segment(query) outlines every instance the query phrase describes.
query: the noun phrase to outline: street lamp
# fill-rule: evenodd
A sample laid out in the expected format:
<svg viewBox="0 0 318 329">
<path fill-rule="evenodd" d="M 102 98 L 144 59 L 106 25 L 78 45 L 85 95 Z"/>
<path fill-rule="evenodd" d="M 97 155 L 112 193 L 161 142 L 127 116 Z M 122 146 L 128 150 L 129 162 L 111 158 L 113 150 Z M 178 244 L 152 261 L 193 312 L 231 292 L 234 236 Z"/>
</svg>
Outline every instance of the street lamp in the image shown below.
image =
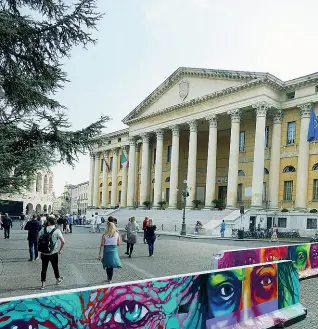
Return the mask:
<svg viewBox="0 0 318 329">
<path fill-rule="evenodd" d="M 182 226 L 181 230 L 180 235 L 186 235 L 186 231 L 185 214 L 186 203 L 186 199 L 189 195 L 188 188 L 187 186 L 182 190 L 183 204 L 183 217 Z M 188 181 L 184 180 L 183 184 L 187 184 L 187 182 Z"/>
</svg>

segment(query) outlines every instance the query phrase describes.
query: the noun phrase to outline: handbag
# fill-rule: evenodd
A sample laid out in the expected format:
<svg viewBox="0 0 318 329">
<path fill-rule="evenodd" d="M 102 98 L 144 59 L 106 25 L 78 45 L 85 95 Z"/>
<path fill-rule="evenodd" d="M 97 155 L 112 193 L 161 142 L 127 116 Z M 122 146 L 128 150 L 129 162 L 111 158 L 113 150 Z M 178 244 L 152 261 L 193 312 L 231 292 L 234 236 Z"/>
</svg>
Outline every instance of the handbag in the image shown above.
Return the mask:
<svg viewBox="0 0 318 329">
<path fill-rule="evenodd" d="M 126 243 L 128 240 L 127 234 L 122 234 L 121 239 L 122 237 L 122 241 Z"/>
</svg>

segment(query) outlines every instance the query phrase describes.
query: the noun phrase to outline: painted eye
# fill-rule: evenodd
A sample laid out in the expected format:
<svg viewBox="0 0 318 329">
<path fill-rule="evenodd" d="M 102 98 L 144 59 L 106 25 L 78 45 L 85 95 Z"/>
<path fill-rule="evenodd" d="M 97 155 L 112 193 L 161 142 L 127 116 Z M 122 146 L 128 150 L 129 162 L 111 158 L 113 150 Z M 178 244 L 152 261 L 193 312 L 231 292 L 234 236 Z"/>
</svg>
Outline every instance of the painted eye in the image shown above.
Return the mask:
<svg viewBox="0 0 318 329">
<path fill-rule="evenodd" d="M 125 302 L 127 303 L 122 303 L 115 313 L 114 316 L 114 321 L 117 323 L 134 323 L 142 320 L 148 313 L 148 312 L 147 308 L 142 305 L 142 304 L 134 302 Z"/>
<path fill-rule="evenodd" d="M 269 286 L 272 282 L 271 278 L 266 276 L 261 280 L 261 283 L 264 287 Z"/>
<path fill-rule="evenodd" d="M 303 260 L 305 257 L 304 253 L 303 252 L 299 252 L 298 254 L 298 258 L 299 260 Z"/>
<path fill-rule="evenodd" d="M 228 284 L 223 284 L 219 289 L 219 294 L 221 298 L 225 300 L 229 300 L 233 295 L 234 293 L 234 289 L 232 285 Z"/>
</svg>

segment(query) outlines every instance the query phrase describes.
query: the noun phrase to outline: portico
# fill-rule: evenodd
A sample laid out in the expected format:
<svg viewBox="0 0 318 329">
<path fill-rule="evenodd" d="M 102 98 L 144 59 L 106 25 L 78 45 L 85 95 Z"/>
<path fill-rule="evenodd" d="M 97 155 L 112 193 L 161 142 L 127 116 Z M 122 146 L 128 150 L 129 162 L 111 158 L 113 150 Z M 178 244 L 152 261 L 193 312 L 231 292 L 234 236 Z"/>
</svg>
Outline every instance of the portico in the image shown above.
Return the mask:
<svg viewBox="0 0 318 329">
<path fill-rule="evenodd" d="M 306 140 L 306 132 L 309 122 L 309 110 L 317 95 L 309 95 L 296 102 L 281 101 L 285 83 L 268 74 L 244 72 L 205 70 L 180 68 L 122 121 L 130 128 L 105 136 L 105 144 L 97 148 L 91 160 L 90 180 L 91 184 L 91 206 L 100 207 L 119 205 L 132 208 L 150 203 L 154 208 L 159 208 L 159 203 L 165 200 L 167 208 L 174 209 L 181 208 L 181 193 L 185 179 L 189 190 L 186 207 L 192 209 L 198 199 L 206 210 L 212 209 L 214 200 L 220 200 L 227 208 L 234 209 L 243 204 L 248 208 L 260 209 L 269 207 L 275 210 L 282 206 L 283 201 L 289 209 L 296 205 L 301 209 L 307 208 L 307 192 L 302 192 L 309 177 L 297 172 L 297 178 L 291 179 L 298 188 L 291 191 L 291 198 L 285 190 L 286 186 L 282 165 L 288 161 L 293 164 L 298 157 L 298 164 L 303 172 L 314 159 L 310 159 L 310 147 Z M 291 127 L 289 119 L 291 115 L 295 122 L 301 121 L 300 144 L 295 130 L 294 142 L 282 147 L 282 139 L 286 140 L 282 127 L 285 117 L 287 126 Z M 129 168 L 121 168 L 120 157 L 123 151 L 129 162 Z M 102 158 L 111 168 L 101 166 Z M 296 150 L 297 154 L 292 153 L 293 146 Z M 312 102 L 303 102 L 310 98 Z"/>
</svg>

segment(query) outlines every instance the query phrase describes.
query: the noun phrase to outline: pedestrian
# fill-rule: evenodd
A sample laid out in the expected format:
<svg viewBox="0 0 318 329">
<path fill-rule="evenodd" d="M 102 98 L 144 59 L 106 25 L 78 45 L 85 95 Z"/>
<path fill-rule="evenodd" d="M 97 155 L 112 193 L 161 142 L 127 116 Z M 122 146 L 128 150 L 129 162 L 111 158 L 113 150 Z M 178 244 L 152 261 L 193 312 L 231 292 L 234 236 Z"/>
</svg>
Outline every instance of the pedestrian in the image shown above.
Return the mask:
<svg viewBox="0 0 318 329">
<path fill-rule="evenodd" d="M 224 238 L 224 235 L 226 227 L 226 225 L 224 219 L 221 224 L 221 228 L 220 232 L 221 234 L 221 238 Z"/>
<path fill-rule="evenodd" d="M 97 215 L 95 215 L 95 222 L 96 228 L 96 232 L 100 233 L 100 226 L 102 222 L 101 223 L 101 218 Z"/>
<path fill-rule="evenodd" d="M 68 218 L 69 232 L 70 233 L 72 233 L 72 228 L 74 219 L 72 215 L 71 214 Z"/>
<path fill-rule="evenodd" d="M 81 225 L 82 225 L 82 219 L 81 215 L 78 215 L 78 224 Z"/>
<path fill-rule="evenodd" d="M 57 220 L 58 228 L 62 233 L 63 231 L 63 227 L 64 221 L 62 216 L 59 216 Z"/>
<path fill-rule="evenodd" d="M 142 228 L 144 232 L 144 236 L 143 241 L 144 239 L 144 244 L 145 244 L 147 243 L 146 238 L 146 231 L 145 231 L 148 224 L 148 217 L 145 217 L 144 221 L 143 222 L 143 228 Z"/>
<path fill-rule="evenodd" d="M 125 229 L 127 233 L 127 250 L 126 254 L 130 256 L 129 257 L 130 259 L 134 248 L 134 244 L 136 244 L 137 240 L 137 232 L 139 231 L 139 227 L 136 221 L 135 217 L 131 217 L 128 223 L 125 228 Z"/>
<path fill-rule="evenodd" d="M 156 239 L 156 235 L 155 233 L 156 229 L 156 225 L 154 225 L 153 220 L 150 218 L 149 218 L 147 226 L 145 229 L 145 235 L 148 246 L 149 252 L 149 257 L 153 256 L 154 250 L 154 244 Z"/>
<path fill-rule="evenodd" d="M 92 224 L 92 232 L 95 233 L 95 218 L 93 213 L 92 215 L 92 220 L 91 218 Z"/>
<path fill-rule="evenodd" d="M 54 273 L 56 280 L 57 285 L 61 284 L 64 278 L 60 276 L 58 264 L 59 255 L 61 255 L 61 252 L 65 244 L 65 240 L 64 239 L 61 231 L 55 227 L 56 221 L 54 216 L 49 216 L 47 223 L 47 227 L 42 228 L 40 232 L 39 243 L 39 250 L 41 254 L 42 265 L 41 278 L 42 285 L 40 290 L 44 290 L 46 285 L 46 276 L 49 262 L 51 263 Z M 58 246 L 58 239 L 60 242 L 60 246 Z"/>
<path fill-rule="evenodd" d="M 12 220 L 8 215 L 8 213 L 4 213 L 6 214 L 2 217 L 2 226 L 4 230 L 4 235 L 5 239 L 9 239 L 10 237 L 10 228 L 12 228 L 13 224 L 12 225 Z"/>
<path fill-rule="evenodd" d="M 278 242 L 277 229 L 277 227 L 275 223 L 272 229 L 272 231 L 271 242 L 276 241 L 274 242 Z"/>
<path fill-rule="evenodd" d="M 42 227 L 41 223 L 37 220 L 36 215 L 33 215 L 33 216 L 32 220 L 27 222 L 24 228 L 24 230 L 28 230 L 28 236 L 29 252 L 30 256 L 29 261 L 37 260 L 39 259 L 38 254 L 38 235 L 42 228 Z"/>
<path fill-rule="evenodd" d="M 107 277 L 107 282 L 111 284 L 113 278 L 113 274 L 114 268 L 120 268 L 121 264 L 120 259 L 118 253 L 118 248 L 120 245 L 120 238 L 115 226 L 113 222 L 107 222 L 105 231 L 102 236 L 99 254 L 97 259 L 101 260 L 103 267 L 106 271 Z"/>
<path fill-rule="evenodd" d="M 70 232 L 69 217 L 70 216 L 66 216 L 65 219 L 65 234 L 71 233 Z"/>
<path fill-rule="evenodd" d="M 84 214 L 83 219 L 83 225 L 86 225 L 86 216 Z"/>
</svg>

